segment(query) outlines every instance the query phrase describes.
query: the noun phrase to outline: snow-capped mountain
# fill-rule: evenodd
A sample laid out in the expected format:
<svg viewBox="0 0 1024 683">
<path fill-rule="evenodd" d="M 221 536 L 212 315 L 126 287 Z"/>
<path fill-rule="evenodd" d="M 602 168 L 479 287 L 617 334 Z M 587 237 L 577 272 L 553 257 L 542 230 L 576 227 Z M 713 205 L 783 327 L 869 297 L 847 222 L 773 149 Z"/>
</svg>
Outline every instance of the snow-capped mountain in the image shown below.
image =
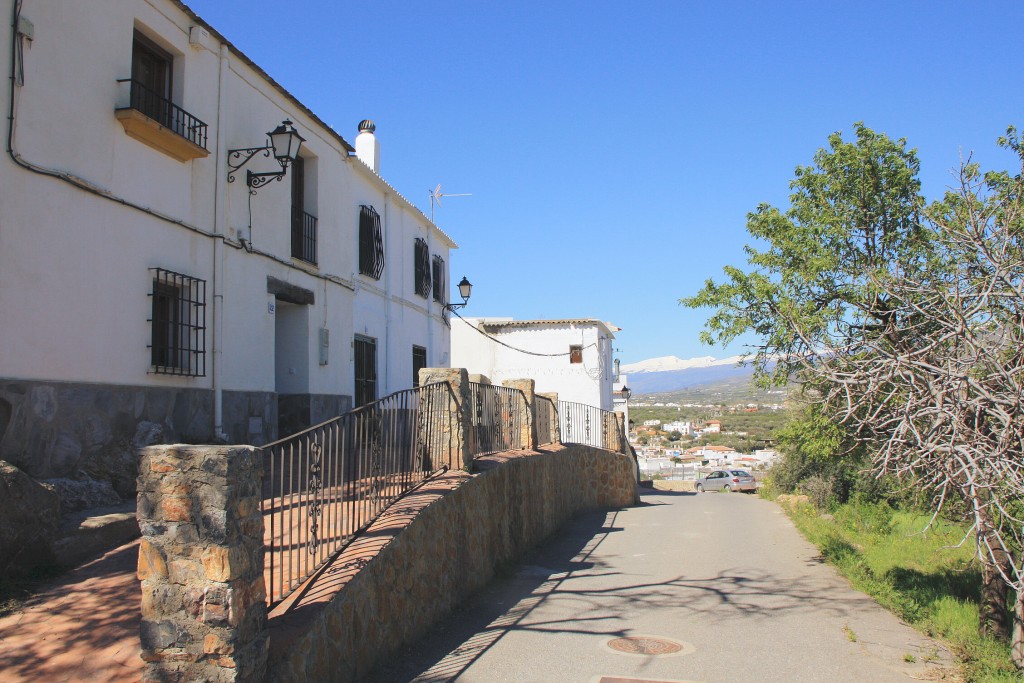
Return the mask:
<svg viewBox="0 0 1024 683">
<path fill-rule="evenodd" d="M 749 376 L 753 374 L 751 366 L 737 367 L 740 356 L 719 359 L 709 356 L 687 359 L 683 359 L 673 356 L 666 356 L 628 364 L 622 365 L 619 371 L 628 376 L 627 384 L 634 393 L 656 393 L 669 392 L 740 376 Z"/>
<path fill-rule="evenodd" d="M 621 371 L 630 374 L 653 372 L 661 372 L 720 366 L 735 366 L 740 360 L 741 356 L 734 356 L 722 359 L 717 359 L 711 356 L 696 357 L 689 359 L 682 359 L 675 356 L 664 356 L 621 366 Z"/>
</svg>

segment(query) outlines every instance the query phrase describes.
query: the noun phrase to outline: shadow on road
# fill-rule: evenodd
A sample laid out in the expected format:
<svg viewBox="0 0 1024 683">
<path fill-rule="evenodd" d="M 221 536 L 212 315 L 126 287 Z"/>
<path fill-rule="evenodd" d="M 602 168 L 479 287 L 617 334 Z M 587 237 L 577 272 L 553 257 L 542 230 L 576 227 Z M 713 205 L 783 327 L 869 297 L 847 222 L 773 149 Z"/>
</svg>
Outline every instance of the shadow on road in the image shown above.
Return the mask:
<svg viewBox="0 0 1024 683">
<path fill-rule="evenodd" d="M 377 683 L 394 683 L 400 681 L 434 682 L 454 680 L 508 632 L 526 629 L 594 633 L 598 631 L 578 628 L 580 624 L 605 618 L 598 616 L 576 620 L 572 627 L 560 623 L 523 625 L 522 621 L 551 595 L 559 592 L 559 586 L 569 577 L 581 572 L 591 576 L 610 576 L 615 574 L 603 564 L 589 559 L 608 535 L 623 530 L 615 526 L 616 512 L 595 512 L 575 517 L 548 543 L 526 555 L 519 564 L 499 569 L 496 579 L 415 645 L 392 662 L 379 667 L 364 680 Z M 624 633 L 620 630 L 607 632 L 609 636 Z"/>
<path fill-rule="evenodd" d="M 610 534 L 621 530 L 615 526 L 618 513 L 593 513 L 577 517 L 543 547 L 537 549 L 520 564 L 500 573 L 497 579 L 419 643 L 388 664 L 375 671 L 367 680 L 377 683 L 407 681 L 434 683 L 454 680 L 508 633 L 583 634 L 608 638 L 630 634 L 630 617 L 639 611 L 658 610 L 683 616 L 713 615 L 714 620 L 751 619 L 777 619 L 781 613 L 831 614 L 846 618 L 874 608 L 874 603 L 861 597 L 838 598 L 818 577 L 782 575 L 757 567 L 758 563 L 721 569 L 709 574 L 682 566 L 679 573 L 666 580 L 637 583 L 608 564 L 595 552 Z M 536 609 L 554 599 L 571 601 L 571 617 L 544 621 L 535 614 Z M 681 494 L 657 491 L 656 496 Z"/>
</svg>

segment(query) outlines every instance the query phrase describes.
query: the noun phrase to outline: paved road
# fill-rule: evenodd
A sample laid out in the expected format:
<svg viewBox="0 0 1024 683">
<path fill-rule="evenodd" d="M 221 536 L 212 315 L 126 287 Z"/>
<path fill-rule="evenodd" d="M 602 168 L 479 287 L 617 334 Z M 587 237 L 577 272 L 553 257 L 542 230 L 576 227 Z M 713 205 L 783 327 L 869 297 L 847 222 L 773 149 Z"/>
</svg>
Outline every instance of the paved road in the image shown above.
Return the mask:
<svg viewBox="0 0 1024 683">
<path fill-rule="evenodd" d="M 902 623 L 835 574 L 774 503 L 744 494 L 644 492 L 642 505 L 625 510 L 579 517 L 524 563 L 480 593 L 474 601 L 400 658 L 374 673 L 370 680 L 380 682 L 549 683 L 641 683 L 671 681 L 739 682 L 746 681 L 901 682 L 933 678 L 948 657 L 941 647 Z M 679 651 L 664 655 L 618 653 L 607 645 L 611 638 L 646 636 L 671 641 Z"/>
</svg>

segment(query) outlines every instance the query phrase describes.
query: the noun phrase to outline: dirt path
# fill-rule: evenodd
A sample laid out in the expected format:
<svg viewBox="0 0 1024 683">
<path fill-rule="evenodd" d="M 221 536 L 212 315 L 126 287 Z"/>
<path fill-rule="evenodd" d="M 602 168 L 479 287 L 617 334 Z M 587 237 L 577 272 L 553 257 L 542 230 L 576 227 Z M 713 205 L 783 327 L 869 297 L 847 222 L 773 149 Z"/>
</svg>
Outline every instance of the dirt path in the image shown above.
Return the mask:
<svg viewBox="0 0 1024 683">
<path fill-rule="evenodd" d="M 59 577 L 26 602 L 23 609 L 0 619 L 0 679 L 5 683 L 28 681 L 44 681 L 48 683 L 111 682 L 138 682 L 141 677 L 143 663 L 139 656 L 140 592 L 135 574 L 138 541 L 110 551 L 100 558 Z"/>
</svg>

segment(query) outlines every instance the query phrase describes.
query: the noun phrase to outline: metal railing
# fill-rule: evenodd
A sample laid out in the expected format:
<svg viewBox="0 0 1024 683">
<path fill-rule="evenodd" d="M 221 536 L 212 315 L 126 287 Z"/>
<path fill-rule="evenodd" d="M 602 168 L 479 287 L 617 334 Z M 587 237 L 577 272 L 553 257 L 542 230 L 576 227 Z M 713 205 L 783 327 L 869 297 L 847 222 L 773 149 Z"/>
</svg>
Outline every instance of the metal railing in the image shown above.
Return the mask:
<svg viewBox="0 0 1024 683">
<path fill-rule="evenodd" d="M 535 419 L 537 439 L 538 444 L 548 444 L 557 442 L 559 439 L 558 428 L 558 411 L 554 401 L 544 396 L 535 395 Z"/>
<path fill-rule="evenodd" d="M 566 401 L 558 401 L 558 413 L 561 442 L 568 443 L 586 445 L 613 450 L 620 450 L 622 441 L 618 428 L 618 423 L 611 420 L 606 421 L 605 416 L 611 412 L 589 405 Z M 608 423 L 615 423 L 614 432 L 609 434 Z"/>
<path fill-rule="evenodd" d="M 474 457 L 481 455 L 523 448 L 523 418 L 528 412 L 525 395 L 519 390 L 514 388 L 470 382 L 470 409 L 473 438 L 471 442 Z"/>
<path fill-rule="evenodd" d="M 263 447 L 264 470 L 262 511 L 265 523 L 265 575 L 269 605 L 274 608 L 370 526 L 388 506 L 436 474 L 462 465 L 451 461 L 456 450 L 451 443 L 453 429 L 444 429 L 452 391 L 448 383 L 437 383 L 395 394 Z"/>
<path fill-rule="evenodd" d="M 138 111 L 196 145 L 206 149 L 208 125 L 173 103 L 160 94 L 150 89 L 138 81 L 131 79 L 119 79 L 117 83 L 130 83 L 129 107 Z"/>
<path fill-rule="evenodd" d="M 292 256 L 314 265 L 317 265 L 317 218 L 298 207 L 292 206 L 291 236 Z"/>
</svg>

